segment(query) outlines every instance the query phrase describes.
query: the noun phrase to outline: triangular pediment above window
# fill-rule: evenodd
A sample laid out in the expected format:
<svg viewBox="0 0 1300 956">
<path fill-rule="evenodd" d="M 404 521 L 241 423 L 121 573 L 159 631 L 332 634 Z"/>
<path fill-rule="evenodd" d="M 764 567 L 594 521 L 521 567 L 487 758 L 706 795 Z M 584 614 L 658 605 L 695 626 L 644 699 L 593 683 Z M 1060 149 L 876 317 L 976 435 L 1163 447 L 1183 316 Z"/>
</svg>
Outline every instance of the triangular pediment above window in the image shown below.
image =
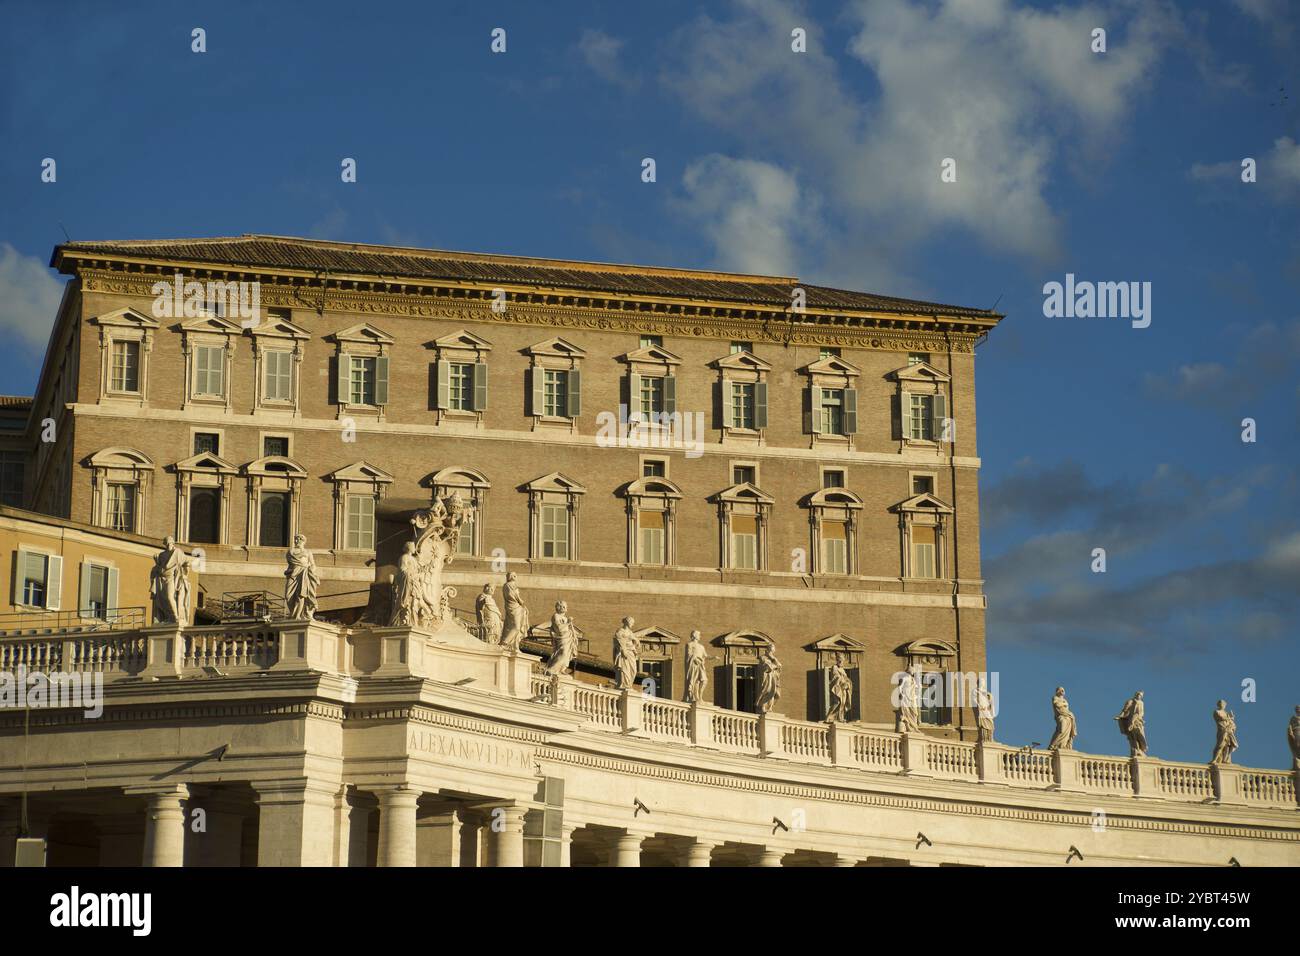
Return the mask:
<svg viewBox="0 0 1300 956">
<path fill-rule="evenodd" d="M 633 631 L 636 637 L 643 642 L 662 644 L 681 644 L 681 638 L 670 630 L 656 625 L 652 625 Z"/>
<path fill-rule="evenodd" d="M 652 364 L 673 366 L 682 364 L 680 357 L 661 346 L 651 345 L 631 351 L 622 356 L 622 361 L 628 364 Z"/>
<path fill-rule="evenodd" d="M 426 346 L 441 350 L 460 350 L 484 353 L 490 351 L 492 347 L 487 340 L 465 329 L 460 330 L 440 337 Z"/>
<path fill-rule="evenodd" d="M 758 372 L 766 372 L 771 370 L 773 366 L 747 351 L 740 351 L 715 360 L 709 363 L 710 367 L 721 370 L 740 370 Z"/>
<path fill-rule="evenodd" d="M 532 480 L 525 485 L 524 489 L 529 492 L 562 492 L 568 494 L 586 494 L 586 489 L 581 484 L 557 471 Z"/>
<path fill-rule="evenodd" d="M 132 308 L 122 308 L 88 320 L 93 324 L 111 327 L 121 327 L 143 329 L 156 329 L 160 327 L 159 322 L 151 317 Z"/>
<path fill-rule="evenodd" d="M 390 474 L 364 461 L 358 461 L 335 471 L 327 476 L 329 480 L 336 481 L 368 482 L 377 483 L 390 483 L 395 479 Z"/>
<path fill-rule="evenodd" d="M 235 474 L 238 470 L 234 465 L 214 453 L 208 452 L 200 452 L 200 453 L 178 462 L 172 467 L 177 471 L 211 471 L 226 474 Z"/>
<path fill-rule="evenodd" d="M 948 382 L 951 377 L 939 369 L 925 362 L 921 362 L 916 364 L 907 366 L 895 370 L 888 375 L 899 382 L 918 381 L 930 383 L 939 382 Z"/>
<path fill-rule="evenodd" d="M 352 343 L 361 343 L 375 345 L 392 345 L 396 339 L 381 330 L 368 323 L 362 323 L 334 333 L 326 338 L 341 344 Z"/>
<path fill-rule="evenodd" d="M 585 358 L 586 351 L 560 337 L 555 337 L 542 342 L 535 344 L 524 349 L 525 354 L 533 356 L 541 356 L 560 357 L 576 359 Z"/>
<path fill-rule="evenodd" d="M 677 499 L 682 498 L 682 492 L 676 484 L 665 478 L 657 476 L 650 476 L 641 478 L 629 483 L 624 490 L 624 496 L 629 497 L 653 496 Z"/>
<path fill-rule="evenodd" d="M 283 318 L 271 317 L 249 330 L 250 335 L 297 340 L 306 340 L 311 338 L 311 334 L 304 329 Z"/>
<path fill-rule="evenodd" d="M 952 513 L 953 508 L 930 493 L 922 493 L 911 497 L 893 506 L 890 510 L 896 512 L 909 512 Z"/>
<path fill-rule="evenodd" d="M 238 324 L 212 314 L 195 318 L 180 324 L 179 329 L 186 333 L 207 333 L 227 335 L 236 335 L 241 333 L 242 329 Z"/>
<path fill-rule="evenodd" d="M 854 377 L 861 375 L 860 369 L 838 356 L 827 355 L 808 365 L 802 370 L 805 374 L 812 375 L 816 374 L 837 376 Z"/>
<path fill-rule="evenodd" d="M 730 487 L 712 496 L 709 500 L 713 502 L 738 502 L 770 505 L 774 504 L 775 499 L 750 482 L 745 482 Z"/>
<path fill-rule="evenodd" d="M 867 649 L 864 644 L 841 632 L 837 632 L 812 643 L 806 646 L 806 650 L 830 652 L 843 652 L 850 653 L 863 652 Z"/>
</svg>

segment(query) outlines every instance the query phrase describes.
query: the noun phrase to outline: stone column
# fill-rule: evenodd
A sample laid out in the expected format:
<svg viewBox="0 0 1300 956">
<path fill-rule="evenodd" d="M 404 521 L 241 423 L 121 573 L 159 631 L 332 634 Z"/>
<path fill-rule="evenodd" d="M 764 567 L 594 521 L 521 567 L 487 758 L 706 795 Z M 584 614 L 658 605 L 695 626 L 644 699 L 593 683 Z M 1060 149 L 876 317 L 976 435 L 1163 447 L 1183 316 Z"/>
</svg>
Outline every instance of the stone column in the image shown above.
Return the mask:
<svg viewBox="0 0 1300 956">
<path fill-rule="evenodd" d="M 835 857 L 833 862 L 833 866 L 838 867 L 856 867 L 860 861 L 857 857 L 840 854 Z"/>
<path fill-rule="evenodd" d="M 169 784 L 150 787 L 129 787 L 124 789 L 125 794 L 144 796 L 147 802 L 143 854 L 143 865 L 147 867 L 183 867 L 186 826 L 184 802 L 189 797 L 189 787 L 184 784 Z"/>
<path fill-rule="evenodd" d="M 257 793 L 258 815 L 258 867 L 332 866 L 337 864 L 335 830 L 338 823 L 336 808 L 338 783 L 316 783 L 302 777 L 283 780 L 255 781 L 251 783 Z"/>
<path fill-rule="evenodd" d="M 379 802 L 379 831 L 377 863 L 378 867 L 413 867 L 417 865 L 417 808 L 420 792 L 403 784 L 390 787 L 371 788 Z"/>
<path fill-rule="evenodd" d="M 524 818 L 528 807 L 515 804 L 507 804 L 492 808 L 488 814 L 489 828 L 492 833 L 492 865 L 496 867 L 522 867 L 524 863 L 524 847 L 523 842 Z"/>
<path fill-rule="evenodd" d="M 686 867 L 710 867 L 712 854 L 715 844 L 697 839 L 686 851 Z"/>
<path fill-rule="evenodd" d="M 579 825 L 570 823 L 566 821 L 561 825 L 561 853 L 560 866 L 567 868 L 572 866 L 571 860 L 572 842 L 573 833 L 579 828 Z"/>
<path fill-rule="evenodd" d="M 458 865 L 462 867 L 479 867 L 483 865 L 483 822 L 477 811 L 463 809 L 457 812 L 460 825 L 459 845 L 460 859 Z"/>
<path fill-rule="evenodd" d="M 641 863 L 641 845 L 648 834 L 639 831 L 627 830 L 617 838 L 613 856 L 613 865 L 619 867 L 639 867 Z"/>
<path fill-rule="evenodd" d="M 779 867 L 783 866 L 784 851 L 770 848 L 764 848 L 757 865 L 761 867 Z"/>
<path fill-rule="evenodd" d="M 461 847 L 462 821 L 458 810 L 446 810 L 419 817 L 417 824 L 418 861 L 420 866 L 457 867 L 461 865 Z"/>
</svg>

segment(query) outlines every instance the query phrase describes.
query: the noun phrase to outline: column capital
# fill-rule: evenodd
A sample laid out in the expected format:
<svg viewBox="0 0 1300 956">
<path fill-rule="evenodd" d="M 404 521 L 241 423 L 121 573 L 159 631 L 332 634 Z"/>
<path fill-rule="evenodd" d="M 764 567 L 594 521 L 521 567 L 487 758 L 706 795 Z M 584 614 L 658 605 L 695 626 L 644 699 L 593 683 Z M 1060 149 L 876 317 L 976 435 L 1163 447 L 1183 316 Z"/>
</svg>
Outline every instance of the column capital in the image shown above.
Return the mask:
<svg viewBox="0 0 1300 956">
<path fill-rule="evenodd" d="M 758 865 L 764 867 L 779 867 L 783 865 L 783 860 L 786 854 L 785 850 L 773 848 L 763 848 Z"/>
<path fill-rule="evenodd" d="M 382 807 L 412 807 L 417 805 L 421 794 L 420 790 L 407 784 L 396 784 L 359 788 L 374 795 Z"/>
<path fill-rule="evenodd" d="M 299 803 L 309 800 L 318 801 L 327 801 L 332 805 L 339 793 L 338 785 L 321 781 L 314 781 L 305 777 L 269 780 L 248 781 L 256 796 L 256 802 L 260 805 L 283 803 Z"/>
<path fill-rule="evenodd" d="M 836 867 L 856 867 L 859 862 L 859 858 L 854 856 L 847 856 L 843 854 L 837 854 L 832 864 Z"/>
<path fill-rule="evenodd" d="M 188 784 L 180 783 L 164 784 L 136 785 L 123 787 L 123 794 L 130 796 L 145 796 L 154 804 L 166 804 L 174 801 L 177 805 L 190 797 L 190 788 Z"/>
</svg>

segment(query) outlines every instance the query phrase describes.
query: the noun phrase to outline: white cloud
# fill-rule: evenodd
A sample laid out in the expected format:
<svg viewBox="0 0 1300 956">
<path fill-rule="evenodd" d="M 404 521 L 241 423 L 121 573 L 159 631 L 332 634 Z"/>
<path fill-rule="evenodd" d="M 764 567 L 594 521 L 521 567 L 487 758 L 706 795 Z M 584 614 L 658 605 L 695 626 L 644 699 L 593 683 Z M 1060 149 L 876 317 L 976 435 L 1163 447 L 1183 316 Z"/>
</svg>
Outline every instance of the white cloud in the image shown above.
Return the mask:
<svg viewBox="0 0 1300 956">
<path fill-rule="evenodd" d="M 1300 144 L 1290 137 L 1284 136 L 1275 140 L 1267 152 L 1257 159 L 1256 181 L 1269 192 L 1278 195 L 1300 195 Z M 1240 160 L 1227 160 L 1216 163 L 1194 163 L 1187 173 L 1192 180 L 1208 182 L 1239 182 L 1243 168 Z"/>
<path fill-rule="evenodd" d="M 733 19 L 720 23 L 704 16 L 683 30 L 675 42 L 679 55 L 660 75 L 663 83 L 706 120 L 744 140 L 748 152 L 817 187 L 825 197 L 831 227 L 841 234 L 826 247 L 861 245 L 885 234 L 896 248 L 954 228 L 966 229 L 992 247 L 1034 259 L 1054 255 L 1061 247 L 1061 225 L 1046 196 L 1051 181 L 1072 157 L 1103 157 L 1108 142 L 1127 117 L 1179 24 L 1165 4 L 1124 5 L 1123 12 L 1092 7 L 1044 10 L 1017 7 L 1003 0 L 945 0 L 937 4 L 882 0 L 852 4 L 847 12 L 858 28 L 847 49 L 873 76 L 874 90 L 837 62 L 828 50 L 837 40 L 822 33 L 808 15 L 778 0 L 744 0 Z M 1108 29 L 1108 51 L 1103 57 L 1090 52 L 1091 29 L 1103 23 Z M 809 32 L 808 53 L 792 54 L 788 39 L 793 24 Z M 940 162 L 949 156 L 957 161 L 957 183 L 940 182 Z"/>
<path fill-rule="evenodd" d="M 7 242 L 0 245 L 0 332 L 7 346 L 16 339 L 18 344 L 28 350 L 44 350 L 62 298 L 65 283 L 56 278 L 43 260 L 22 255 Z"/>
<path fill-rule="evenodd" d="M 632 88 L 639 85 L 639 79 L 628 72 L 621 60 L 623 41 L 599 30 L 585 29 L 578 42 L 578 49 L 589 68 L 604 80 L 626 88 Z"/>
</svg>

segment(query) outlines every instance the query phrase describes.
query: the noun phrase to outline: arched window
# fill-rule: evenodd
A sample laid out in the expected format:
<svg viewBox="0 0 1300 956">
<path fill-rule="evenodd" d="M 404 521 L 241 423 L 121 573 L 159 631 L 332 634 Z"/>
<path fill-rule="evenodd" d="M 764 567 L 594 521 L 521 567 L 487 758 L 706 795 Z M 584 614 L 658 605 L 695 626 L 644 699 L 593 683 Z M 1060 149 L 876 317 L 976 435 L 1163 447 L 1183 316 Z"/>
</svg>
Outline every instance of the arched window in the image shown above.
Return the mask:
<svg viewBox="0 0 1300 956">
<path fill-rule="evenodd" d="M 666 566 L 676 562 L 676 505 L 683 495 L 677 485 L 663 477 L 649 476 L 630 483 L 621 491 L 626 501 L 627 520 L 628 564 Z"/>
</svg>

